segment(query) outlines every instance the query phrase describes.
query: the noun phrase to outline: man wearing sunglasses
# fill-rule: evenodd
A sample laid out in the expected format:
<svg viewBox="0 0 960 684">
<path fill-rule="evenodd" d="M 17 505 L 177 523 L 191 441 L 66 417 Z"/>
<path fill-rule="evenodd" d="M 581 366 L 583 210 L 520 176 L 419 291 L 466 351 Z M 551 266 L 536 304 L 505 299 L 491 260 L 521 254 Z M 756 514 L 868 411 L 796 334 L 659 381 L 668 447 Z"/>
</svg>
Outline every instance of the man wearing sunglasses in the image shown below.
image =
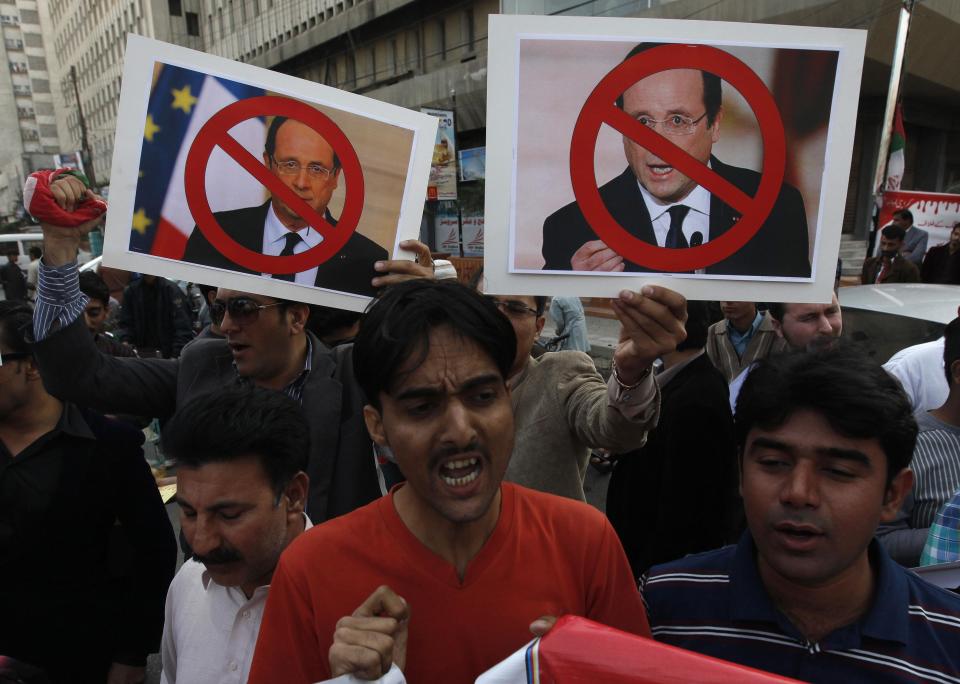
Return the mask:
<svg viewBox="0 0 960 684">
<path fill-rule="evenodd" d="M 488 295 L 511 324 L 516 338 L 516 353 L 508 378 L 515 423 L 515 442 L 505 479 L 523 486 L 575 499 L 585 500 L 583 482 L 591 449 L 607 449 L 620 454 L 643 447 L 648 431 L 657 424 L 660 395 L 650 369 L 654 361 L 685 339 L 686 299 L 664 287 L 645 287 L 642 292 L 623 291 L 610 303 L 621 325 L 620 340 L 613 354 L 613 371 L 608 382 L 603 380 L 589 355 L 578 351 L 551 352 L 534 359 L 530 353 L 543 328 L 546 297 L 526 295 Z M 483 271 L 474 276 L 474 288 L 481 286 Z"/>
<path fill-rule="evenodd" d="M 640 240 L 663 248 L 684 249 L 715 240 L 735 226 L 742 214 L 657 155 L 623 135 L 623 145 L 628 167 L 623 173 L 600 187 L 600 195 L 608 212 L 624 230 Z M 636 121 L 664 137 L 667 142 L 711 170 L 717 176 L 752 198 L 756 195 L 761 175 L 751 170 L 725 164 L 712 155 L 712 146 L 719 141 L 723 109 L 720 77 L 693 69 L 673 69 L 655 73 L 630 86 L 617 101 L 617 106 Z M 794 187 L 783 184 L 773 209 L 756 235 L 736 253 L 704 269 L 707 274 L 804 277 L 810 276 L 807 223 L 802 197 Z M 628 272 L 657 270 L 629 260 L 601 241 L 575 201 L 549 216 L 543 225 L 544 270 Z M 645 42 L 631 49 L 624 61 L 658 45 Z"/>
<path fill-rule="evenodd" d="M 52 394 L 107 412 L 169 418 L 179 406 L 199 395 L 237 384 L 251 384 L 281 391 L 300 403 L 310 428 L 310 451 L 307 470 L 311 483 L 306 509 L 312 520 L 321 521 L 352 510 L 382 495 L 372 444 L 361 417 L 364 401 L 353 375 L 350 347 L 328 348 L 305 328 L 309 313 L 309 305 L 219 288 L 214 304 L 215 318 L 225 339 L 197 339 L 186 346 L 178 359 L 117 359 L 98 352 L 81 317 L 86 300 L 77 287 L 76 252 L 80 238 L 102 219 L 94 219 L 74 229 L 43 224 L 44 252 L 40 270 L 39 299 L 34 324 L 34 352 L 46 385 Z M 411 240 L 400 246 L 420 253 L 422 264 L 406 261 L 385 261 L 380 275 L 370 283 L 376 287 L 386 287 L 410 277 L 431 277 L 428 247 Z M 79 180 L 69 177 L 52 185 L 53 196 L 66 211 L 72 211 L 88 190 L 78 193 Z"/>
<path fill-rule="evenodd" d="M 335 229 L 337 222 L 327 208 L 341 175 L 341 165 L 332 147 L 319 133 L 301 122 L 283 117 L 274 117 L 267 133 L 262 161 L 276 178 L 319 214 Z M 276 256 L 298 254 L 322 243 L 323 235 L 280 198 L 275 196 L 262 205 L 213 214 L 218 223 L 233 240 L 250 250 Z M 311 269 L 293 274 L 264 274 L 271 277 L 296 283 L 373 296 L 377 293 L 369 281 L 374 277 L 374 264 L 389 257 L 385 248 L 355 231 L 341 250 L 327 261 Z M 210 244 L 202 232 L 195 227 L 189 237 L 183 260 L 244 273 L 255 272 L 231 261 Z"/>
</svg>

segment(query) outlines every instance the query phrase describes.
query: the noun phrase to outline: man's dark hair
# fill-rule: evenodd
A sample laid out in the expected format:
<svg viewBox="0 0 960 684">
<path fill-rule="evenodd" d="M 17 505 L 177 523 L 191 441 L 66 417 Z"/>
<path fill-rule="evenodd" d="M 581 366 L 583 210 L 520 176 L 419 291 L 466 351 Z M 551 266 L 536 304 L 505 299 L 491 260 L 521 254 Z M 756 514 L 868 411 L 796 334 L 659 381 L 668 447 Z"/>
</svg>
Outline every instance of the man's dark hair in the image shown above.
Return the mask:
<svg viewBox="0 0 960 684">
<path fill-rule="evenodd" d="M 905 237 L 906 230 L 903 228 L 894 224 L 890 224 L 881 229 L 882 236 L 890 240 L 903 240 Z"/>
<path fill-rule="evenodd" d="M 687 311 L 688 317 L 684 327 L 688 336 L 677 347 L 678 352 L 689 349 L 702 349 L 706 345 L 710 323 L 707 301 L 687 301 Z"/>
<path fill-rule="evenodd" d="M 307 325 L 308 329 L 321 340 L 325 340 L 336 331 L 353 326 L 361 317 L 361 313 L 320 305 L 310 305 L 310 313 Z M 349 340 L 344 340 L 339 343 L 343 343 Z"/>
<path fill-rule="evenodd" d="M 110 295 L 108 286 L 102 278 L 94 271 L 85 271 L 79 274 L 79 287 L 82 293 L 88 297 L 102 302 L 105 307 L 109 306 Z"/>
<path fill-rule="evenodd" d="M 196 397 L 180 407 L 163 428 L 161 442 L 165 455 L 174 458 L 181 467 L 198 468 L 209 463 L 230 462 L 253 456 L 259 461 L 278 499 L 294 476 L 307 468 L 309 449 L 309 429 L 299 404 L 281 392 L 250 385 L 229 387 Z"/>
<path fill-rule="evenodd" d="M 901 209 L 894 212 L 892 216 L 901 218 L 907 221 L 912 225 L 914 220 L 913 215 L 911 211 L 907 209 Z"/>
<path fill-rule="evenodd" d="M 960 318 L 956 318 L 946 326 L 944 333 L 944 352 L 943 357 L 944 369 L 948 386 L 953 386 L 951 370 L 951 366 L 953 362 L 960 360 Z"/>
<path fill-rule="evenodd" d="M 712 73 L 701 70 L 703 82 L 703 102 L 706 111 L 707 127 L 712 126 L 722 105 L 722 90 L 720 77 Z M 639 44 L 632 48 L 624 58 L 624 63 L 636 55 L 652 48 L 668 44 L 666 43 L 646 42 Z M 622 93 L 616 100 L 617 107 L 623 109 L 624 105 Z"/>
<path fill-rule="evenodd" d="M 6 300 L 0 302 L 0 343 L 11 353 L 28 353 L 30 349 L 25 337 L 26 333 L 32 326 L 33 313 L 29 306 L 23 302 Z"/>
<path fill-rule="evenodd" d="M 772 318 L 781 323 L 782 323 L 786 305 L 785 303 L 777 302 L 769 302 L 767 308 Z"/>
<path fill-rule="evenodd" d="M 811 410 L 823 416 L 835 431 L 849 438 L 878 440 L 887 458 L 887 484 L 901 470 L 910 464 L 918 430 L 910 403 L 897 380 L 855 346 L 839 343 L 830 348 L 776 355 L 760 361 L 748 375 L 738 397 L 735 415 L 735 436 L 742 457 L 749 431 L 756 426 L 766 430 L 775 429 L 787 421 L 797 410 Z"/>
<path fill-rule="evenodd" d="M 483 278 L 484 271 L 483 267 L 479 267 L 471 276 L 467 284 L 469 288 L 478 291 L 480 290 L 480 286 Z M 538 316 L 542 316 L 546 310 L 547 298 L 546 296 L 538 295 L 534 295 L 536 315 Z"/>
<path fill-rule="evenodd" d="M 413 370 L 421 365 L 429 354 L 429 333 L 438 328 L 447 327 L 462 340 L 475 343 L 490 356 L 504 379 L 509 375 L 517 350 L 516 336 L 509 321 L 490 300 L 471 288 L 452 280 L 436 281 L 416 279 L 393 286 L 371 304 L 362 318 L 353 349 L 354 372 L 369 402 L 379 408 L 381 391 L 388 393 L 398 380 L 401 369 Z"/>
<path fill-rule="evenodd" d="M 212 291 L 214 293 L 218 290 L 217 286 L 213 286 L 200 284 L 197 284 L 197 287 L 200 291 L 203 297 L 204 303 L 209 304 L 210 300 L 209 295 Z"/>
<path fill-rule="evenodd" d="M 276 116 L 272 120 L 267 132 L 265 143 L 265 152 L 269 158 L 273 159 L 275 150 L 277 133 L 281 125 L 287 121 L 290 117 Z M 333 160 L 333 171 L 342 167 L 338 156 L 334 149 Z"/>
<path fill-rule="evenodd" d="M 42 249 L 37 246 L 33 246 L 29 248 L 28 252 L 32 260 L 33 259 L 38 259 L 42 257 Z"/>
</svg>

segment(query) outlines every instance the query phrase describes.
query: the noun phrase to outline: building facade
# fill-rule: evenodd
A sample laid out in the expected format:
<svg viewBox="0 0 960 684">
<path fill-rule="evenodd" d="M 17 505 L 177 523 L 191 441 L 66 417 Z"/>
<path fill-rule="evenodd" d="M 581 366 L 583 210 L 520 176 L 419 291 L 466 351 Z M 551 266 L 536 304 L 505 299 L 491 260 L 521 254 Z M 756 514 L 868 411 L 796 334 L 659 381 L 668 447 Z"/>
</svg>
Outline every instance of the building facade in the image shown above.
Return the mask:
<svg viewBox="0 0 960 684">
<path fill-rule="evenodd" d="M 6 222 L 17 215 L 20 202 L 21 189 L 25 176 L 37 168 L 48 167 L 52 162 L 51 155 L 61 152 L 51 81 L 52 66 L 49 60 L 41 25 L 41 8 L 35 0 L 6 0 L 0 3 L 0 30 L 4 38 L 0 51 L 5 69 L 0 70 L 0 222 Z"/>
</svg>

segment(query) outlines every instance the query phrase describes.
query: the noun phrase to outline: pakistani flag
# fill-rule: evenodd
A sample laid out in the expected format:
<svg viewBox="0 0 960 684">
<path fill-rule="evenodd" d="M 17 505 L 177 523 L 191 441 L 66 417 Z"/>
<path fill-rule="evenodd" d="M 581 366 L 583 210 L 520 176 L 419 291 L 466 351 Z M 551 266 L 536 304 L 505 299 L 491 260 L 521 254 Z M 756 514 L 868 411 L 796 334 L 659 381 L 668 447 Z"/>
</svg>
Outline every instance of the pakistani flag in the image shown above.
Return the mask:
<svg viewBox="0 0 960 684">
<path fill-rule="evenodd" d="M 887 178 L 884 191 L 896 191 L 900 189 L 905 166 L 904 150 L 905 146 L 905 132 L 902 117 L 901 103 L 897 103 L 895 110 L 894 129 L 891 138 L 887 168 Z"/>
</svg>

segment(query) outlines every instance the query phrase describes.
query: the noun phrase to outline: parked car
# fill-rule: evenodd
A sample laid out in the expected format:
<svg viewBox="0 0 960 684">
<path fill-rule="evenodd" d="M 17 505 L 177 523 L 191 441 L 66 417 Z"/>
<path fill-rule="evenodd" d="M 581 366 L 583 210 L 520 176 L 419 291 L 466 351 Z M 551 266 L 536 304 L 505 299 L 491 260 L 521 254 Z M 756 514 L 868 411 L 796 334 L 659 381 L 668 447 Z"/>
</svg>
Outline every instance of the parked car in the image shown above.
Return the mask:
<svg viewBox="0 0 960 684">
<path fill-rule="evenodd" d="M 909 346 L 937 339 L 941 336 L 947 323 L 957 317 L 960 304 L 960 286 L 917 283 L 904 284 L 877 284 L 839 288 L 838 293 L 843 315 L 843 337 L 864 345 L 872 357 L 884 364 L 895 352 Z"/>
</svg>

